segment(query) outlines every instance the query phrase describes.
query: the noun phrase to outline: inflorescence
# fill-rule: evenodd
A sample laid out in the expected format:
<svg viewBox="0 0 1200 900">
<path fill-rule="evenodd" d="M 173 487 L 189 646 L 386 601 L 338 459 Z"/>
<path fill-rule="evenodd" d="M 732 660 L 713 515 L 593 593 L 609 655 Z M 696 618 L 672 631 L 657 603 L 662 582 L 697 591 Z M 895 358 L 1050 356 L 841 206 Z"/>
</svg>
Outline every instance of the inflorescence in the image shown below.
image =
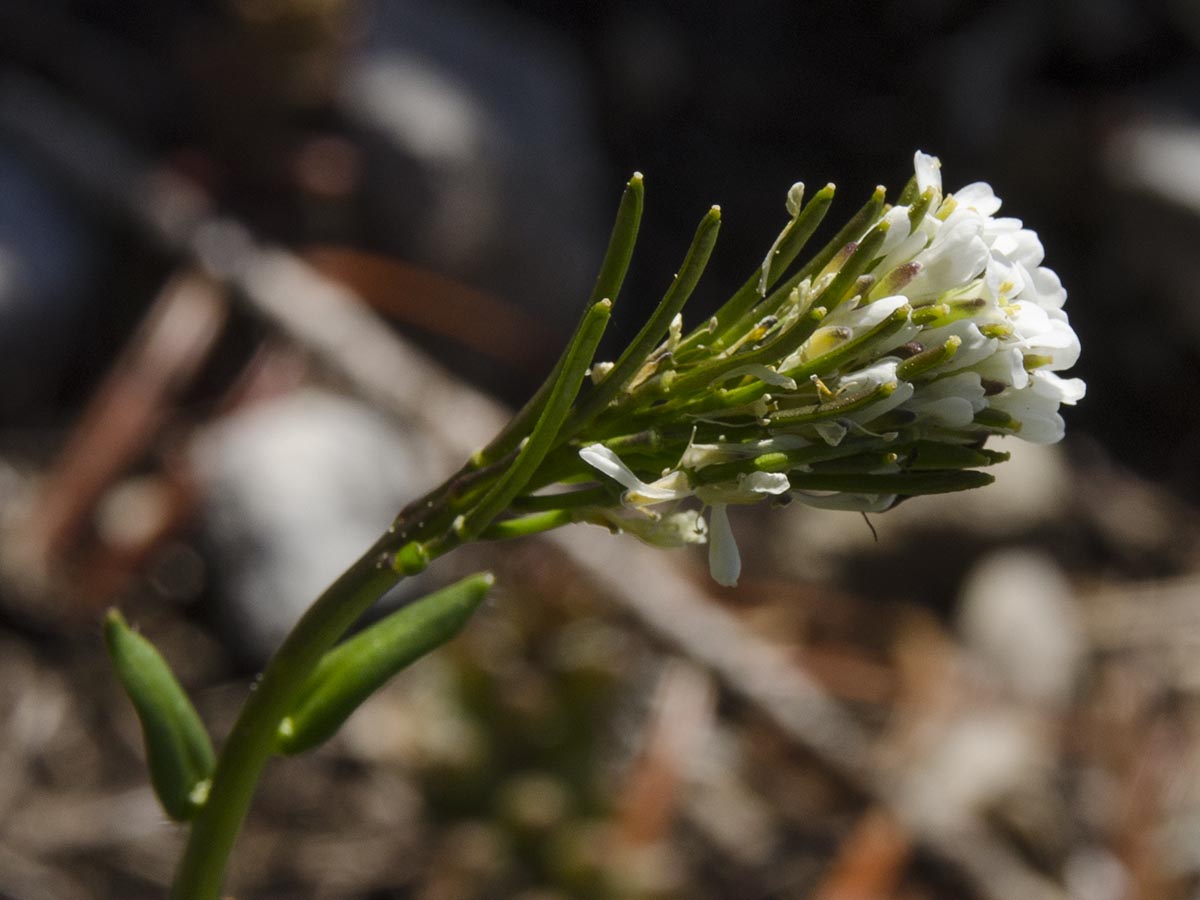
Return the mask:
<svg viewBox="0 0 1200 900">
<path fill-rule="evenodd" d="M 753 278 L 709 321 L 686 335 L 677 310 L 669 321 L 666 338 L 642 358 L 592 365 L 591 378 L 605 401 L 569 443 L 607 485 L 620 485 L 619 501 L 583 507 L 573 517 L 623 529 L 660 546 L 709 541 L 711 574 L 721 584 L 736 584 L 741 564 L 726 513 L 726 505 L 792 498 L 813 506 L 864 511 L 885 511 L 906 496 L 966 489 L 991 482 L 980 469 L 1008 457 L 984 446 L 991 435 L 1014 435 L 1037 444 L 1059 441 L 1065 432 L 1059 408 L 1084 397 L 1084 382 L 1055 374 L 1075 364 L 1081 347 L 1063 309 L 1066 293 L 1054 272 L 1043 266 L 1043 246 L 1019 219 L 996 216 L 1002 204 L 985 182 L 943 194 L 939 159 L 917 152 L 914 177 L 892 207 L 882 187 L 822 251 L 793 273 L 788 270 L 830 206 L 835 188 L 828 184 L 804 204 L 804 185 L 796 184 L 787 195 L 789 221 Z M 705 221 L 714 235 L 719 212 L 715 209 Z"/>
</svg>

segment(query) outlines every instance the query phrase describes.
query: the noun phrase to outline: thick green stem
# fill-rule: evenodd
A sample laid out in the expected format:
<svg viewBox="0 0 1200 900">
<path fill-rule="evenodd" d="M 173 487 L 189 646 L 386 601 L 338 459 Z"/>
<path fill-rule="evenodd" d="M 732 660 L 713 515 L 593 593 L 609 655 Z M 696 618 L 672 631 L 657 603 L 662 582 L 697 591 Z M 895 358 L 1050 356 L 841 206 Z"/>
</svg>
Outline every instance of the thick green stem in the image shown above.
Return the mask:
<svg viewBox="0 0 1200 900">
<path fill-rule="evenodd" d="M 314 603 L 296 625 L 253 688 L 220 755 L 207 801 L 193 822 L 189 840 L 172 889 L 172 900 L 217 900 L 220 896 L 227 861 L 265 764 L 271 756 L 278 725 L 296 701 L 308 677 L 326 650 L 401 577 L 392 567 L 387 550 L 396 540 L 388 533 L 347 570 Z"/>
</svg>

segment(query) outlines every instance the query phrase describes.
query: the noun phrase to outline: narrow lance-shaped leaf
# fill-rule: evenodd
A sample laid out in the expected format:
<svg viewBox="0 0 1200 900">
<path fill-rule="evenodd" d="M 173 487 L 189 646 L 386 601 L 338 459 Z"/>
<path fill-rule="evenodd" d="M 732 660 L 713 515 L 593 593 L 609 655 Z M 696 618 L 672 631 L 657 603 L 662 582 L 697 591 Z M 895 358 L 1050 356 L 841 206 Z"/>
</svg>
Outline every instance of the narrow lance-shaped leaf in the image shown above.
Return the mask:
<svg viewBox="0 0 1200 900">
<path fill-rule="evenodd" d="M 879 221 L 860 242 L 848 244 L 841 248 L 850 255 L 829 284 L 813 302 L 812 308 L 791 328 L 777 335 L 761 347 L 743 354 L 725 357 L 708 366 L 697 367 L 675 383 L 672 388 L 680 394 L 747 364 L 767 365 L 785 358 L 810 336 L 820 318 L 844 300 L 850 288 L 873 261 L 889 230 L 887 221 Z M 869 219 L 872 210 L 881 205 L 884 192 L 882 186 L 853 220 Z M 853 232 L 848 225 L 839 236 Z"/>
<path fill-rule="evenodd" d="M 831 183 L 817 192 L 785 229 L 769 259 L 765 278 L 761 268 L 751 275 L 734 296 L 721 307 L 714 316 L 715 324 L 711 333 L 706 326 L 688 336 L 680 347 L 688 350 L 705 339 L 706 334 L 711 348 L 717 350 L 726 349 L 735 337 L 747 329 L 747 317 L 760 318 L 767 312 L 757 306 L 762 299 L 761 288 L 770 289 L 796 258 L 823 220 L 831 205 L 835 194 L 835 187 Z"/>
<path fill-rule="evenodd" d="M 838 345 L 833 349 L 810 361 L 781 373 L 796 380 L 806 379 L 813 374 L 823 371 L 833 371 L 842 363 L 860 353 L 874 342 L 885 339 L 902 328 L 908 319 L 909 307 L 905 306 L 898 309 L 876 326 Z M 760 382 L 740 388 L 736 388 L 726 392 L 723 402 L 732 406 L 750 403 L 768 391 L 769 385 Z"/>
<path fill-rule="evenodd" d="M 277 751 L 287 754 L 294 754 L 311 748 L 330 738 L 360 705 L 399 671 L 456 636 L 484 599 L 495 580 L 490 573 L 478 573 L 406 606 L 369 627 L 328 652 L 307 680 L 302 694 L 290 713 L 281 721 L 276 740 Z"/>
<path fill-rule="evenodd" d="M 868 200 L 830 241 L 798 271 L 777 287 L 762 303 L 757 311 L 761 314 L 773 313 L 792 290 L 806 278 L 813 277 L 820 273 L 837 254 L 844 251 L 849 244 L 858 240 L 871 225 L 877 221 L 884 210 L 886 191 L 883 186 L 878 186 Z"/>
<path fill-rule="evenodd" d="M 887 196 L 887 188 L 882 185 L 876 187 L 870 198 L 827 244 L 797 273 L 801 279 L 820 272 L 840 250 L 863 233 L 883 213 L 883 201 Z"/>
<path fill-rule="evenodd" d="M 544 409 L 514 461 L 473 508 L 456 520 L 454 530 L 456 537 L 464 543 L 475 538 L 519 495 L 553 447 L 582 384 L 611 315 L 612 304 L 607 298 L 594 304 L 585 316 L 577 335 L 566 351 L 560 373 L 549 393 Z"/>
<path fill-rule="evenodd" d="M 833 474 L 790 472 L 788 476 L 793 490 L 814 490 L 872 494 L 893 494 L 904 496 L 954 492 L 982 487 L 992 483 L 995 479 L 989 474 L 972 470 L 954 470 L 947 471 L 911 472 L 888 474 Z"/>
<path fill-rule="evenodd" d="M 148 640 L 130 628 L 119 612 L 114 609 L 107 614 L 104 628 L 106 644 L 117 675 L 132 703 L 141 723 L 152 784 L 163 808 L 174 819 L 184 821 L 192 818 L 204 803 L 215 763 L 211 741 L 198 715 L 164 659 Z"/>
<path fill-rule="evenodd" d="M 639 230 L 644 202 L 644 186 L 642 173 L 634 172 L 623 193 L 609 241 L 594 287 L 589 299 L 589 306 L 605 298 L 616 301 L 631 261 Z"/>
<path fill-rule="evenodd" d="M 628 183 L 622 196 L 607 249 L 595 284 L 587 305 L 566 352 L 559 358 L 547 379 L 504 429 L 488 446 L 477 453 L 473 461 L 476 467 L 482 467 L 499 459 L 516 448 L 542 414 L 550 395 L 550 391 L 560 378 L 569 349 L 576 341 L 592 307 L 601 300 L 615 301 L 621 289 L 631 261 L 640 225 L 644 202 L 643 175 L 635 172 Z"/>
<path fill-rule="evenodd" d="M 605 377 L 583 401 L 577 410 L 570 418 L 564 431 L 569 434 L 603 410 L 644 363 L 652 350 L 666 334 L 673 319 L 680 312 L 701 278 L 715 245 L 720 223 L 720 208 L 714 205 L 704 217 L 699 225 L 683 262 L 674 280 L 656 309 Z"/>
</svg>

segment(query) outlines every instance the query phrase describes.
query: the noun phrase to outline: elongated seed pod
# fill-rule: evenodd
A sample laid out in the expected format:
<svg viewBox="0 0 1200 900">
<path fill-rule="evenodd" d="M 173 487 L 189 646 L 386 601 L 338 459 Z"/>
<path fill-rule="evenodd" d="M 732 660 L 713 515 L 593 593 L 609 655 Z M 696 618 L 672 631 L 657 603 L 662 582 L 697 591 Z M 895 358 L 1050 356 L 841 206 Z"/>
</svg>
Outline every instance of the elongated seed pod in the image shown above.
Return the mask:
<svg viewBox="0 0 1200 900">
<path fill-rule="evenodd" d="M 148 640 L 128 626 L 121 614 L 115 609 L 108 612 L 105 623 L 106 644 L 117 675 L 132 703 L 141 723 L 151 780 L 159 801 L 169 816 L 179 821 L 190 820 L 203 805 L 215 764 L 215 757 L 209 736 L 193 706 L 162 656 Z"/>
<path fill-rule="evenodd" d="M 450 640 L 459 632 L 483 600 L 495 579 L 490 573 L 478 573 L 406 606 L 345 641 L 326 654 L 308 679 L 299 700 L 280 724 L 276 741 L 277 751 L 290 755 L 312 748 L 330 738 L 358 707 L 393 676 L 411 663 Z"/>
</svg>

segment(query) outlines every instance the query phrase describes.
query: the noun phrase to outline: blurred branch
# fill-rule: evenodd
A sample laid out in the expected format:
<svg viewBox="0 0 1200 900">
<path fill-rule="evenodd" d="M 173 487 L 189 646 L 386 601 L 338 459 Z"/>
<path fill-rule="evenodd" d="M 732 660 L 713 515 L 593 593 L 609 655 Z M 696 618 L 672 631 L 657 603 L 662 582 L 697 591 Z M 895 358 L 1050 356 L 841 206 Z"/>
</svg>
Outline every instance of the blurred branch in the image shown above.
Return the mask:
<svg viewBox="0 0 1200 900">
<path fill-rule="evenodd" d="M 293 253 L 258 242 L 241 223 L 215 213 L 208 198 L 195 185 L 163 168 L 153 166 L 98 121 L 37 81 L 7 71 L 0 78 L 0 127 L 56 166 L 77 188 L 141 230 L 160 247 L 184 260 L 233 291 L 233 296 L 312 353 L 325 368 L 342 378 L 370 403 L 404 419 L 417 422 L 446 450 L 461 456 L 460 448 L 481 446 L 508 418 L 500 405 L 446 375 L 433 360 L 395 333 L 352 292 L 323 276 Z M 444 409 L 455 409 L 457 416 L 445 416 Z"/>
<path fill-rule="evenodd" d="M 503 302 L 490 294 L 410 263 L 346 247 L 316 246 L 304 251 L 304 259 L 324 275 L 343 285 L 370 302 L 371 306 L 393 320 L 405 323 L 450 340 L 472 353 L 501 363 L 508 368 L 534 378 L 543 377 L 552 355 L 530 349 L 554 347 L 559 335 L 546 324 L 515 305 Z"/>
<path fill-rule="evenodd" d="M 948 834 L 914 818 L 895 794 L 894 781 L 872 765 L 872 743 L 868 733 L 802 669 L 793 652 L 756 634 L 656 551 L 622 535 L 601 541 L 581 530 L 562 530 L 547 536 L 604 589 L 607 595 L 629 608 L 651 631 L 718 675 L 724 683 L 763 711 L 783 733 L 818 757 L 826 766 L 861 791 L 878 799 L 918 839 L 971 877 L 980 894 L 994 900 L 1061 900 L 1065 895 L 1061 889 L 1027 867 L 1018 854 L 981 823 Z"/>
<path fill-rule="evenodd" d="M 170 281 L 102 384 L 45 479 L 23 535 L 33 562 L 42 568 L 73 544 L 85 527 L 91 509 L 111 483 L 137 460 L 153 434 L 171 417 L 181 391 L 185 390 L 205 361 L 226 320 L 228 309 L 224 300 L 204 278 L 185 275 Z"/>
</svg>

